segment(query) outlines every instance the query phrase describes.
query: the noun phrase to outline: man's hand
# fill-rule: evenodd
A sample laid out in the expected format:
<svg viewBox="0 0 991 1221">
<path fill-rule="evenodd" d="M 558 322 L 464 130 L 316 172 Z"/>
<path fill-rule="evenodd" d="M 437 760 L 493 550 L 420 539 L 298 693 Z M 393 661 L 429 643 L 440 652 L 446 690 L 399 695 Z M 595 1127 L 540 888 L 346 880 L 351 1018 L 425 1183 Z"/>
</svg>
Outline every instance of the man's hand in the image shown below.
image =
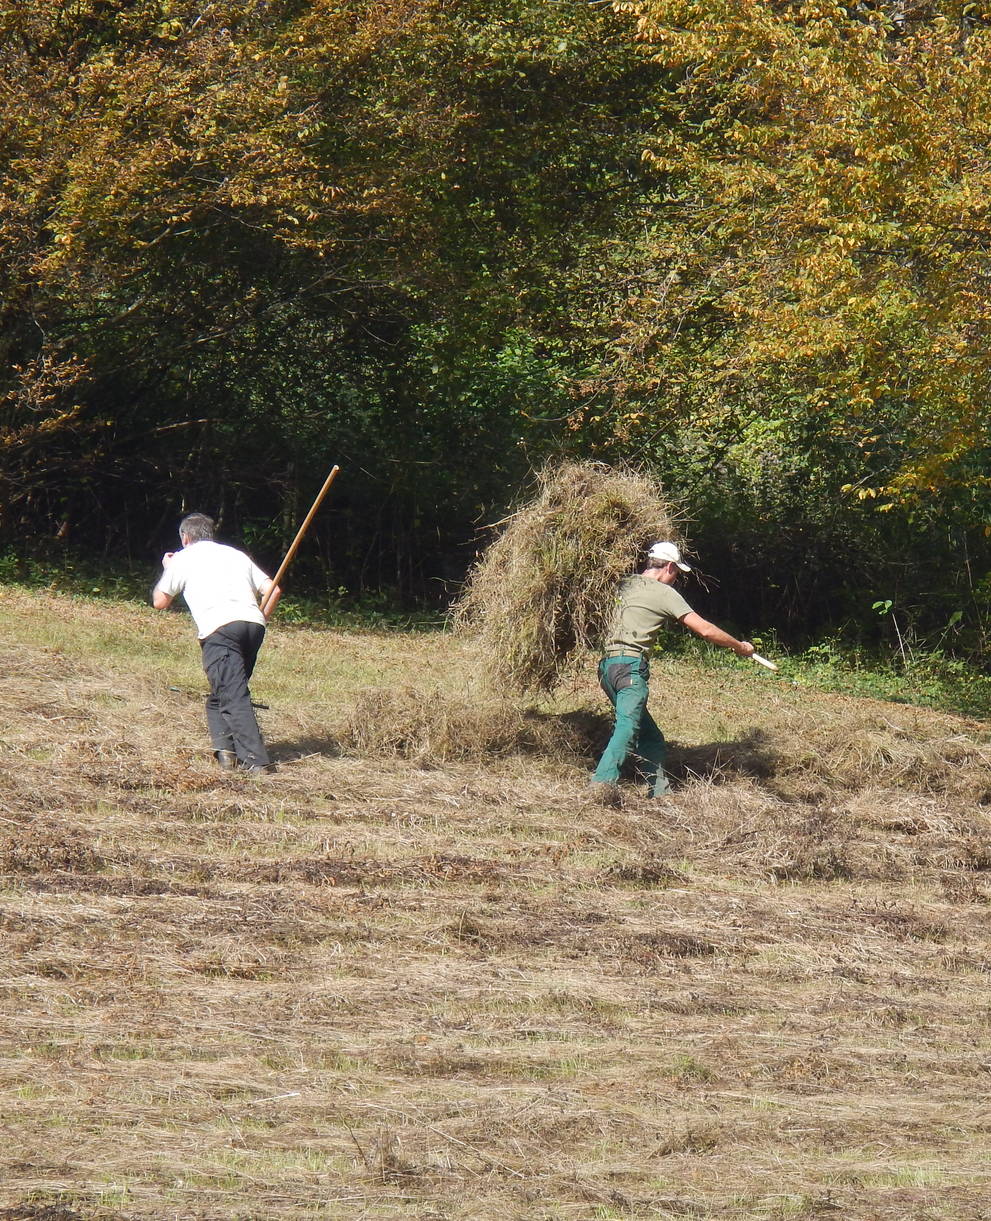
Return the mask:
<svg viewBox="0 0 991 1221">
<path fill-rule="evenodd" d="M 755 652 L 755 646 L 751 643 L 747 641 L 739 641 L 739 647 L 735 650 L 741 657 L 750 658 Z"/>
<path fill-rule="evenodd" d="M 269 621 L 278 604 L 282 594 L 282 588 L 276 585 L 269 579 L 262 584 L 259 594 L 259 600 L 266 623 Z"/>
</svg>

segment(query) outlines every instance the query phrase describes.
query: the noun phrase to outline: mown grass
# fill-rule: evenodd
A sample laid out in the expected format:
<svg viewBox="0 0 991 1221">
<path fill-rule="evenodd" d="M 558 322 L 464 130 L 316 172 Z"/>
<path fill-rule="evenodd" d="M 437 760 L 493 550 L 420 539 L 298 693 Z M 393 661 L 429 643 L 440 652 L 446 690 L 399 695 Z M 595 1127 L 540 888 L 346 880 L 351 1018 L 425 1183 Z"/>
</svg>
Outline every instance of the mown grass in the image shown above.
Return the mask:
<svg viewBox="0 0 991 1221">
<path fill-rule="evenodd" d="M 189 620 L 139 605 L 2 586 L 6 720 L 0 738 L 0 1107 L 5 1139 L 0 1218 L 331 1217 L 506 1219 L 823 1217 L 976 1221 L 986 1213 L 990 1161 L 983 1091 L 991 1045 L 987 995 L 991 863 L 990 726 L 916 708 L 800 689 L 744 666 L 716 669 L 671 656 L 654 666 L 655 711 L 671 738 L 679 788 L 672 800 L 650 803 L 625 784 L 621 809 L 589 805 L 584 788 L 602 710 L 591 679 L 542 712 L 538 733 L 476 686 L 470 654 L 444 636 L 273 628 L 252 687 L 281 771 L 259 783 L 213 772 L 202 719 L 203 682 Z M 483 745 L 490 708 L 499 728 L 497 756 Z M 374 704 L 364 692 L 385 688 L 409 695 Z"/>
</svg>

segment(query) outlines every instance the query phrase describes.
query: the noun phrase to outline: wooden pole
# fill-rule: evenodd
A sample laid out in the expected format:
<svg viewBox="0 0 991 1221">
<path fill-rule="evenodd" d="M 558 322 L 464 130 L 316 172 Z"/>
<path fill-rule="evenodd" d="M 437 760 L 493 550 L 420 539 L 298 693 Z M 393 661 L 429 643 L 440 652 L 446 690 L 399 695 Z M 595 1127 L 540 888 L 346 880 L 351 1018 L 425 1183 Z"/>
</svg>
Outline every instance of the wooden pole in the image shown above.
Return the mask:
<svg viewBox="0 0 991 1221">
<path fill-rule="evenodd" d="M 273 587 L 277 587 L 280 583 L 318 509 L 339 471 L 339 466 L 335 464 L 329 474 L 287 552 L 273 580 Z M 261 608 L 264 615 L 268 604 L 268 598 Z"/>
</svg>

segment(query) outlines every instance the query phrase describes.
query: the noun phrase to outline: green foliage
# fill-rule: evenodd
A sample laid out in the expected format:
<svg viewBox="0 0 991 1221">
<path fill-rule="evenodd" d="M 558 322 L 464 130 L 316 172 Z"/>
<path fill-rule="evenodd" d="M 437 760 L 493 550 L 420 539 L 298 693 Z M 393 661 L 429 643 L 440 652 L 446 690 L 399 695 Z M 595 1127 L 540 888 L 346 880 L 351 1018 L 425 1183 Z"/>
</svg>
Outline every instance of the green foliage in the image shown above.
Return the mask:
<svg viewBox="0 0 991 1221">
<path fill-rule="evenodd" d="M 608 456 L 648 452 L 675 498 L 684 498 L 701 554 L 713 571 L 733 576 L 720 610 L 741 602 L 797 639 L 843 623 L 877 634 L 868 594 L 892 595 L 905 629 L 936 641 L 950 611 L 961 608 L 965 627 L 957 643 L 975 653 L 986 647 L 987 598 L 980 584 L 991 563 L 985 526 L 989 515 L 986 326 L 991 301 L 983 265 L 989 238 L 984 200 L 988 166 L 982 138 L 991 96 L 991 37 L 979 10 L 947 5 L 912 10 L 854 9 L 817 2 L 789 5 L 640 0 L 613 6 L 630 17 L 642 47 L 673 82 L 668 105 L 644 151 L 660 194 L 640 235 L 619 253 L 624 293 L 611 301 L 614 342 L 604 355 L 580 429 Z"/>
<path fill-rule="evenodd" d="M 983 339 L 991 303 L 982 264 L 988 235 L 984 197 L 989 166 L 978 132 L 991 120 L 991 40 L 983 15 L 951 4 L 909 11 L 847 9 L 828 0 L 789 5 L 644 0 L 616 5 L 637 18 L 639 37 L 662 66 L 680 74 L 677 99 L 646 154 L 668 187 L 674 221 L 648 237 L 644 250 L 665 289 L 642 292 L 627 313 L 640 351 L 650 350 L 648 370 L 676 389 L 696 382 L 701 365 L 714 373 L 714 397 L 737 398 L 745 382 L 765 387 L 779 413 L 791 402 L 823 416 L 839 439 L 868 451 L 881 441 L 870 480 L 846 484 L 846 493 L 887 504 L 960 485 L 987 490 L 986 475 L 971 457 L 989 441 L 983 401 L 989 366 Z M 700 362 L 683 345 L 689 335 L 708 337 L 717 350 Z"/>
<path fill-rule="evenodd" d="M 93 1 L 62 10 L 30 0 L 0 16 L 5 77 L 16 84 L 0 101 L 7 156 L 0 174 L 4 349 L 12 371 L 0 389 L 0 525 L 9 537 L 30 532 L 72 538 L 109 530 L 107 546 L 155 555 L 181 509 L 201 506 L 275 556 L 333 460 L 344 465 L 332 534 L 319 522 L 300 577 L 326 588 L 387 586 L 424 595 L 466 568 L 474 525 L 512 497 L 533 450 L 540 454 L 574 405 L 574 374 L 584 364 L 584 321 L 575 305 L 644 184 L 638 160 L 648 99 L 661 74 L 630 47 L 624 23 L 609 11 L 504 0 L 447 5 L 437 0 L 362 0 L 350 5 L 138 3 L 121 10 Z"/>
<path fill-rule="evenodd" d="M 0 553 L 0 585 L 8 585 L 106 602 L 148 603 L 150 590 L 160 571 L 157 566 L 142 568 L 119 565 L 108 567 L 83 554 L 45 558 L 8 551 Z M 443 627 L 443 619 L 434 613 L 409 611 L 385 590 L 356 595 L 341 587 L 320 597 L 286 596 L 279 603 L 278 616 L 280 624 L 361 631 L 436 631 Z"/>
<path fill-rule="evenodd" d="M 63 555 L 54 560 L 7 550 L 0 554 L 0 584 L 14 585 L 30 589 L 41 589 L 65 594 L 117 601 L 148 601 L 149 590 L 158 574 L 118 565 L 111 569 L 103 568 L 90 557 L 82 556 L 69 558 Z"/>
<path fill-rule="evenodd" d="M 630 459 L 655 473 L 692 522 L 690 534 L 711 580 L 706 611 L 775 626 L 797 645 L 843 625 L 852 637 L 886 642 L 896 622 L 909 649 L 928 644 L 975 657 L 987 648 L 991 579 L 987 332 L 991 302 L 985 273 L 991 37 L 977 9 L 849 10 L 824 2 L 790 5 L 660 0 L 574 6 L 533 0 L 356 0 L 348 4 L 84 0 L 69 6 L 24 0 L 0 10 L 0 353 L 0 538 L 23 553 L 100 552 L 154 566 L 183 510 L 201 507 L 273 567 L 332 462 L 344 471 L 293 572 L 293 589 L 445 602 L 473 559 L 478 525 L 500 518 L 531 471 L 552 455 Z M 877 616 L 870 603 L 891 598 L 894 616 Z"/>
<path fill-rule="evenodd" d="M 901 703 L 914 704 L 953 713 L 984 718 L 991 718 L 991 676 L 965 659 L 953 657 L 939 650 L 915 651 L 904 657 L 896 653 L 880 654 L 853 647 L 846 641 L 833 637 L 812 646 L 803 652 L 779 660 L 781 676 L 788 681 L 820 690 Z"/>
<path fill-rule="evenodd" d="M 753 681 L 774 686 L 781 683 L 814 690 L 926 707 L 950 713 L 991 719 L 991 674 L 981 660 L 968 660 L 945 649 L 912 645 L 901 651 L 893 640 L 888 647 L 856 642 L 849 631 L 823 636 L 800 650 L 790 651 L 775 632 L 749 636 L 758 651 L 780 667 L 776 675 L 753 665 Z M 660 645 L 665 657 L 686 664 L 703 657 L 708 668 L 738 672 L 747 665 L 730 652 L 703 644 L 686 632 L 668 632 Z M 745 630 L 737 624 L 729 625 L 740 633 Z"/>
</svg>

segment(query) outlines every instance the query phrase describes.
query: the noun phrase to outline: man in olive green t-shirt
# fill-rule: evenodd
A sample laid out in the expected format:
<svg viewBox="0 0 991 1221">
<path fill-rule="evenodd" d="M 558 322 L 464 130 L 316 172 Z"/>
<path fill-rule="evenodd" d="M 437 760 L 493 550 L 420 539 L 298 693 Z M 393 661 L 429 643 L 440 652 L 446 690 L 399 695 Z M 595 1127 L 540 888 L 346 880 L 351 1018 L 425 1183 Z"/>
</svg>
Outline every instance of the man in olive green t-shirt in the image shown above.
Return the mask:
<svg viewBox="0 0 991 1221">
<path fill-rule="evenodd" d="M 681 572 L 690 572 L 674 542 L 657 542 L 647 552 L 647 566 L 642 573 L 626 578 L 620 586 L 618 605 L 607 635 L 605 653 L 598 670 L 600 683 L 616 712 L 615 727 L 594 774 L 590 785 L 606 804 L 617 804 L 619 771 L 631 750 L 637 754 L 640 775 L 656 798 L 671 791 L 665 769 L 666 741 L 646 708 L 649 675 L 648 656 L 660 628 L 679 622 L 705 640 L 749 658 L 755 651 L 751 642 L 739 641 L 697 614 L 674 587 Z"/>
</svg>

